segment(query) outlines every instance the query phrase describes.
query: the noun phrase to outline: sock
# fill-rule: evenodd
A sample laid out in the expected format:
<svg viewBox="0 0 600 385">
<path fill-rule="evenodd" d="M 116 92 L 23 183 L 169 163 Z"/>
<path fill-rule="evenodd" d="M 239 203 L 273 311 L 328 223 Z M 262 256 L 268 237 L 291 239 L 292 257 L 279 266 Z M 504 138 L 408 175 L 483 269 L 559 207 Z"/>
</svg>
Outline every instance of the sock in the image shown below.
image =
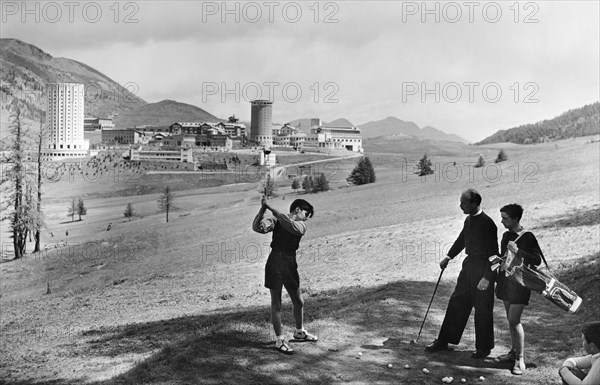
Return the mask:
<svg viewBox="0 0 600 385">
<path fill-rule="evenodd" d="M 276 335 L 276 340 L 277 342 L 282 341 L 284 340 L 284 336 L 280 335 L 278 335 L 277 337 Z"/>
<path fill-rule="evenodd" d="M 299 333 L 304 332 L 304 329 L 296 329 L 296 333 Z"/>
</svg>

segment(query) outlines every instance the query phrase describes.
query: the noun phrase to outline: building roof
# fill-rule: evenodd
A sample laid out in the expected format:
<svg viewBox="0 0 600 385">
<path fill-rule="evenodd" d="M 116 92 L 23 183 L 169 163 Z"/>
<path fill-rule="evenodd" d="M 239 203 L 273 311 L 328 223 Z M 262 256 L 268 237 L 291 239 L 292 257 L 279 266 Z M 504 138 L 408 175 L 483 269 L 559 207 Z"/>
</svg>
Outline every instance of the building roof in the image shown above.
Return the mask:
<svg viewBox="0 0 600 385">
<path fill-rule="evenodd" d="M 183 127 L 199 127 L 205 123 L 206 122 L 176 122 L 171 125 L 173 125 L 177 124 Z"/>
</svg>

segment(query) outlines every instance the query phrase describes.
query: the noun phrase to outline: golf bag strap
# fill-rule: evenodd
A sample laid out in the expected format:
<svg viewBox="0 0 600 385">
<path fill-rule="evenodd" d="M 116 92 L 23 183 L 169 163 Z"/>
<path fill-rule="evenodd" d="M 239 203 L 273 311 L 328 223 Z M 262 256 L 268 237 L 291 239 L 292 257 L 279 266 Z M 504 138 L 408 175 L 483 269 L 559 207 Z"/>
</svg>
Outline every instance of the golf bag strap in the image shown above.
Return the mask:
<svg viewBox="0 0 600 385">
<path fill-rule="evenodd" d="M 541 258 L 546 266 L 549 271 L 550 269 L 544 256 L 543 253 L 540 248 L 540 254 Z M 530 232 L 529 231 L 523 230 L 514 241 L 516 243 L 519 238 L 526 233 Z"/>
</svg>

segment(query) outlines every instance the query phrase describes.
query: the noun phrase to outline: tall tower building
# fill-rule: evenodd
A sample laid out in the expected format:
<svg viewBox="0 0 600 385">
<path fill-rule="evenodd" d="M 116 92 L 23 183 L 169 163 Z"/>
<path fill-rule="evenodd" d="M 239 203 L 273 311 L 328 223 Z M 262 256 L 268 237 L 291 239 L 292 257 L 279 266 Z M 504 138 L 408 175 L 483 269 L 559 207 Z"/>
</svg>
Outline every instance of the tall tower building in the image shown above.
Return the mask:
<svg viewBox="0 0 600 385">
<path fill-rule="evenodd" d="M 50 138 L 48 146 L 43 152 L 44 159 L 49 160 L 55 160 L 79 158 L 88 156 L 89 141 L 84 139 L 84 85 L 73 83 L 52 83 L 47 86 L 46 94 L 47 98 L 47 106 L 46 115 L 47 123 L 50 128 Z"/>
<path fill-rule="evenodd" d="M 273 144 L 272 117 L 272 101 L 264 100 L 255 100 L 251 102 L 251 117 L 250 140 L 257 142 L 266 147 L 271 147 Z"/>
</svg>

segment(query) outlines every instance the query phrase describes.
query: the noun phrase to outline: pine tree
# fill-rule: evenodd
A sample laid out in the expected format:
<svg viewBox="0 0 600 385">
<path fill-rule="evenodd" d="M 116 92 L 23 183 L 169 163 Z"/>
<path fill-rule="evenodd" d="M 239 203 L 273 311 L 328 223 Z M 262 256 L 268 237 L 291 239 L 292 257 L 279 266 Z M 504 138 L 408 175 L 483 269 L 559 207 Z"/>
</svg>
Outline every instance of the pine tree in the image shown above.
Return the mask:
<svg viewBox="0 0 600 385">
<path fill-rule="evenodd" d="M 374 183 L 376 180 L 375 172 L 373 167 L 368 157 L 365 156 L 360 159 L 357 165 L 353 170 L 348 178 L 348 181 L 356 185 L 360 185 L 370 183 Z"/>
<path fill-rule="evenodd" d="M 483 167 L 485 164 L 485 162 L 482 155 L 481 154 L 475 166 L 473 167 L 478 168 Z"/>
<path fill-rule="evenodd" d="M 499 152 L 495 161 L 495 163 L 499 163 L 507 160 L 507 156 L 503 150 L 501 149 Z"/>
<path fill-rule="evenodd" d="M 313 188 L 314 188 L 314 184 L 312 176 L 306 176 L 303 181 L 302 184 L 302 188 L 307 192 L 312 192 Z"/>
<path fill-rule="evenodd" d="M 128 203 L 124 212 L 124 216 L 130 221 L 132 216 L 134 215 L 134 211 L 131 203 Z"/>
<path fill-rule="evenodd" d="M 433 169 L 432 168 L 432 163 L 430 159 L 428 159 L 426 154 L 424 154 L 424 156 L 419 162 L 417 166 L 418 168 L 418 175 L 421 176 L 429 175 L 434 173 Z"/>
<path fill-rule="evenodd" d="M 174 196 L 170 191 L 170 187 L 166 185 L 164 193 L 159 196 L 158 203 L 159 210 L 166 213 L 166 222 L 168 222 L 168 219 L 169 211 L 174 209 L 176 208 L 173 204 Z"/>
<path fill-rule="evenodd" d="M 296 192 L 301 186 L 300 182 L 298 178 L 294 178 L 293 182 L 292 183 L 291 188 Z"/>
<path fill-rule="evenodd" d="M 77 204 L 77 213 L 79 217 L 79 221 L 81 221 L 81 216 L 87 214 L 87 210 L 85 206 L 82 198 L 79 198 Z"/>
<path fill-rule="evenodd" d="M 326 178 L 326 176 L 322 173 L 316 178 L 312 191 L 315 192 L 322 192 L 330 190 L 329 183 Z"/>
</svg>

